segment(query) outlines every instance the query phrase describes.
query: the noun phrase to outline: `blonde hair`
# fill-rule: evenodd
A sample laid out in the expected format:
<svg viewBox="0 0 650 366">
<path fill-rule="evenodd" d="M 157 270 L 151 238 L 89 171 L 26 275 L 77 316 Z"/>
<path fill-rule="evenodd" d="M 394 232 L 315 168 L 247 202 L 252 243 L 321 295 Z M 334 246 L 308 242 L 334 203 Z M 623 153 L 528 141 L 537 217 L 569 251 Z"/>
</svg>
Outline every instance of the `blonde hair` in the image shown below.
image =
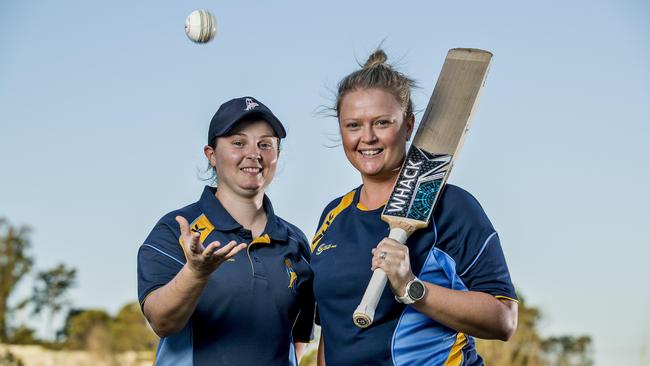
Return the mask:
<svg viewBox="0 0 650 366">
<path fill-rule="evenodd" d="M 411 88 L 416 86 L 416 82 L 393 68 L 393 66 L 387 63 L 387 55 L 380 47 L 368 57 L 368 59 L 362 68 L 351 73 L 339 81 L 335 109 L 337 117 L 339 116 L 341 102 L 344 96 L 349 92 L 360 89 L 382 89 L 392 94 L 404 110 L 407 117 L 413 114 L 413 104 L 411 98 Z"/>
</svg>

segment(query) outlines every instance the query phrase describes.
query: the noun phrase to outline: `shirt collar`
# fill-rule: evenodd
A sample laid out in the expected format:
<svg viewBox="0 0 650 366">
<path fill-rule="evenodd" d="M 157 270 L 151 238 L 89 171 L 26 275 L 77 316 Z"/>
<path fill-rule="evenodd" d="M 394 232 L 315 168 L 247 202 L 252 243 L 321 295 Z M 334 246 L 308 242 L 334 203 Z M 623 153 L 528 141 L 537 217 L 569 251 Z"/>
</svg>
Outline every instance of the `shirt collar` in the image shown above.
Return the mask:
<svg viewBox="0 0 650 366">
<path fill-rule="evenodd" d="M 264 195 L 263 202 L 263 206 L 265 211 L 267 215 L 267 223 L 265 228 L 264 233 L 268 234 L 272 240 L 283 241 L 288 241 L 288 232 L 287 225 L 282 222 L 275 214 L 270 200 L 268 196 Z"/>
<path fill-rule="evenodd" d="M 205 186 L 199 202 L 201 210 L 218 231 L 234 231 L 243 227 L 235 220 L 223 206 L 216 196 L 216 187 Z M 267 216 L 267 222 L 263 235 L 267 233 L 272 240 L 287 241 L 288 237 L 288 231 L 286 226 L 275 214 L 270 199 L 264 194 L 263 201 L 263 207 Z"/>
</svg>

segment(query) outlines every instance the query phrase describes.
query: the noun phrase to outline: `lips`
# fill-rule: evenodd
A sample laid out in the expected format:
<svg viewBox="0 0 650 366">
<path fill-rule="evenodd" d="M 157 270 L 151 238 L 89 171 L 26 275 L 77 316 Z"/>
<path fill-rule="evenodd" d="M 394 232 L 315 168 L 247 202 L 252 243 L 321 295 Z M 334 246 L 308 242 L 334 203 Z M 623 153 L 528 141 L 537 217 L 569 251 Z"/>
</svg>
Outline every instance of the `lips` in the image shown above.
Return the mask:
<svg viewBox="0 0 650 366">
<path fill-rule="evenodd" d="M 377 155 L 378 155 L 384 151 L 384 149 L 377 148 L 379 149 L 361 149 L 357 150 L 362 156 L 367 157 L 373 157 Z"/>
<path fill-rule="evenodd" d="M 239 169 L 245 173 L 252 174 L 257 174 L 261 172 L 262 170 L 262 168 L 258 167 L 243 167 Z"/>
</svg>

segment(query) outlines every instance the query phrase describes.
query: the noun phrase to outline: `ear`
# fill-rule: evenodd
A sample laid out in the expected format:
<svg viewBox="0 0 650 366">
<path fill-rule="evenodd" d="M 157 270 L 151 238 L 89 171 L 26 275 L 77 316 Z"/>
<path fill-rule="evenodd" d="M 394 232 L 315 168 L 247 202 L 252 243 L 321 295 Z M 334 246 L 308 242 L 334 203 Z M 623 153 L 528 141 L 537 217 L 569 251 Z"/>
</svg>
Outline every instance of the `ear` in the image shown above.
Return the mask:
<svg viewBox="0 0 650 366">
<path fill-rule="evenodd" d="M 414 115 L 415 114 L 411 113 L 410 114 L 406 116 L 405 125 L 406 123 L 407 133 L 407 141 L 410 140 L 411 136 L 413 132 L 414 126 Z"/>
<path fill-rule="evenodd" d="M 204 154 L 208 160 L 209 164 L 214 168 L 216 165 L 216 157 L 215 150 L 210 146 L 205 144 L 204 149 Z"/>
</svg>

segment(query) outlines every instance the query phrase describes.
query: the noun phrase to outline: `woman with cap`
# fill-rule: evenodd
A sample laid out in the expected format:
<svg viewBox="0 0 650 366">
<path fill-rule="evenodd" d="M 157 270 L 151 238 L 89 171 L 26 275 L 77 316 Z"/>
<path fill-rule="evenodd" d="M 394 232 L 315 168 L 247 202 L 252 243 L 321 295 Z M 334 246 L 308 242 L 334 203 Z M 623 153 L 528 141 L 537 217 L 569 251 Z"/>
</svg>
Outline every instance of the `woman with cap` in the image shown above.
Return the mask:
<svg viewBox="0 0 650 366">
<path fill-rule="evenodd" d="M 361 175 L 362 185 L 334 200 L 324 210 L 311 246 L 315 296 L 318 306 L 318 319 L 322 327 L 318 365 L 482 365 L 472 337 L 507 340 L 515 331 L 517 319 L 517 300 L 498 237 L 488 218 L 475 198 L 461 188 L 448 184 L 443 192 L 438 206 L 428 227 L 415 232 L 404 245 L 388 238 L 389 226 L 379 218 L 391 192 L 406 154 L 406 145 L 413 131 L 414 119 L 411 92 L 412 81 L 386 63 L 386 54 L 381 50 L 376 50 L 363 67 L 344 78 L 340 83 L 335 107 L 344 151 L 351 164 Z M 363 329 L 354 325 L 352 317 L 375 268 L 380 268 L 387 274 L 389 285 L 382 295 L 370 327 Z"/>
<path fill-rule="evenodd" d="M 275 215 L 271 203 L 265 193 L 275 174 L 281 139 L 287 135 L 282 123 L 264 104 L 252 97 L 232 99 L 221 106 L 211 121 L 204 153 L 218 181 L 218 187 L 206 186 L 198 201 L 163 216 L 140 247 L 138 255 L 138 293 L 143 311 L 153 329 L 161 338 L 157 351 L 155 365 L 296 365 L 305 342 L 311 340 L 313 317 L 312 273 L 308 263 L 309 252 L 307 239 L 299 229 Z"/>
</svg>

